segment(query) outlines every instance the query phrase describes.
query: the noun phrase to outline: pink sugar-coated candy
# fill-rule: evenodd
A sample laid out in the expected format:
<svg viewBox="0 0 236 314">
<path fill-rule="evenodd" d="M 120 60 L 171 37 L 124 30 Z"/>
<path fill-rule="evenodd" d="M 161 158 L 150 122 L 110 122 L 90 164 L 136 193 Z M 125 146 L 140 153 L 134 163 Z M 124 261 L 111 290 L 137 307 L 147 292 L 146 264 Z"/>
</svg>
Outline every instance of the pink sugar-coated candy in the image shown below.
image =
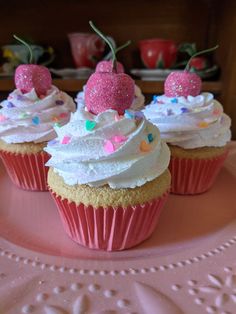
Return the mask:
<svg viewBox="0 0 236 314">
<path fill-rule="evenodd" d="M 112 61 L 102 61 L 98 63 L 96 67 L 95 72 L 112 72 Z M 124 69 L 123 65 L 119 62 L 118 61 L 116 65 L 117 69 L 117 73 L 124 73 Z"/>
<path fill-rule="evenodd" d="M 220 115 L 221 114 L 221 110 L 219 109 L 214 109 L 213 111 L 213 115 Z"/>
<path fill-rule="evenodd" d="M 1 114 L 0 115 L 0 122 L 3 122 L 7 120 L 8 118 Z"/>
<path fill-rule="evenodd" d="M 113 144 L 110 140 L 108 140 L 105 142 L 104 149 L 105 151 L 110 154 L 111 152 L 112 154 L 115 150 L 115 148 Z"/>
<path fill-rule="evenodd" d="M 66 118 L 68 117 L 68 113 L 66 112 L 64 112 L 59 115 L 59 116 L 61 119 Z"/>
<path fill-rule="evenodd" d="M 151 149 L 151 145 L 145 141 L 143 141 L 145 140 L 141 141 L 140 146 L 140 150 L 143 152 L 149 152 Z"/>
<path fill-rule="evenodd" d="M 116 110 L 119 114 L 123 114 L 126 109 L 129 109 L 132 104 L 134 97 L 134 82 L 131 77 L 124 73 L 111 73 L 97 72 L 92 74 L 87 82 L 86 86 L 85 95 L 85 103 L 88 109 L 91 113 L 96 114 L 103 112 L 109 109 Z"/>
<path fill-rule="evenodd" d="M 115 117 L 115 121 L 119 121 L 124 117 L 119 115 L 120 114 L 116 114 Z"/>
<path fill-rule="evenodd" d="M 19 65 L 16 69 L 15 74 L 15 82 L 16 88 L 21 89 L 22 93 L 26 93 L 31 91 L 34 87 L 38 96 L 41 96 L 46 94 L 49 89 L 50 89 L 52 84 L 52 80 L 50 72 L 46 67 L 38 65 L 32 64 L 27 64 L 23 65 Z"/>
<path fill-rule="evenodd" d="M 64 136 L 62 140 L 61 144 L 68 144 L 70 141 L 71 137 L 69 136 Z"/>
<path fill-rule="evenodd" d="M 180 71 L 176 72 L 171 72 L 168 76 L 165 81 L 164 87 L 165 95 L 168 97 L 176 97 L 185 96 L 183 97 L 191 96 L 195 96 L 199 95 L 201 91 L 201 87 L 202 83 L 201 79 L 196 73 L 192 73 L 187 71 Z"/>
<path fill-rule="evenodd" d="M 113 141 L 117 143 L 121 143 L 127 140 L 127 137 L 122 135 L 116 135 L 118 136 L 114 136 L 110 139 Z"/>
</svg>

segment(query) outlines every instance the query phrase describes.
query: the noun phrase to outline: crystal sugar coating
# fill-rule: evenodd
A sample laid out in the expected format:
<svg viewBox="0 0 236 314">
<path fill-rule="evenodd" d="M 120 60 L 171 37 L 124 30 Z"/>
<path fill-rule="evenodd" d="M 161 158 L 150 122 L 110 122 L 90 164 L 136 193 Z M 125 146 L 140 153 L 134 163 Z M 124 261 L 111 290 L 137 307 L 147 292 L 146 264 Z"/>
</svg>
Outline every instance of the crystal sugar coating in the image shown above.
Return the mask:
<svg viewBox="0 0 236 314">
<path fill-rule="evenodd" d="M 98 63 L 96 67 L 95 72 L 112 72 L 112 68 L 113 64 L 112 61 L 102 61 Z M 117 62 L 116 65 L 116 72 L 119 73 L 124 73 L 124 69 L 123 65 L 119 62 Z"/>
<path fill-rule="evenodd" d="M 178 97 L 185 96 L 183 97 L 191 96 L 195 96 L 199 95 L 201 91 L 201 87 L 202 83 L 201 79 L 196 73 L 192 73 L 187 71 L 181 71 L 183 72 L 177 71 L 179 72 L 171 72 L 168 76 L 165 81 L 164 87 L 165 95 L 168 97 Z"/>
<path fill-rule="evenodd" d="M 113 73 L 101 72 L 97 72 L 92 74 L 87 82 L 86 86 L 85 95 L 85 103 L 87 108 L 91 113 L 96 114 L 103 112 L 109 109 L 116 110 L 119 114 L 123 114 L 125 110 L 129 108 L 132 104 L 134 97 L 135 87 L 134 82 L 130 76 L 124 73 Z"/>
<path fill-rule="evenodd" d="M 50 72 L 46 67 L 38 65 L 32 64 L 26 64 L 22 65 L 19 65 L 16 69 L 15 74 L 15 78 L 14 76 L 16 88 L 21 90 L 24 94 L 25 93 L 29 92 L 34 88 L 38 96 L 43 95 L 45 95 L 49 89 L 50 89 L 52 84 L 52 80 Z"/>
</svg>

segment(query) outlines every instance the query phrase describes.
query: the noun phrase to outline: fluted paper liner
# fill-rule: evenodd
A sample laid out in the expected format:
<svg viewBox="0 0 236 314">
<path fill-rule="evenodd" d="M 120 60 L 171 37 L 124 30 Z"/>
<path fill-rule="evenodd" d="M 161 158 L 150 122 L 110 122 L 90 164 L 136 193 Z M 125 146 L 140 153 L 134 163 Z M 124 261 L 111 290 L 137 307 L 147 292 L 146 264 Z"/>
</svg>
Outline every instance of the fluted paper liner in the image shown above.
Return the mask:
<svg viewBox="0 0 236 314">
<path fill-rule="evenodd" d="M 35 154 L 20 154 L 9 152 L 4 151 L 0 150 L 0 156 L 2 160 L 10 178 L 15 185 L 22 189 L 34 191 L 48 191 L 47 182 L 47 174 L 49 168 L 45 166 L 45 162 L 46 163 L 50 157 L 47 153 L 43 151 Z"/>
<path fill-rule="evenodd" d="M 122 250 L 135 246 L 151 236 L 157 224 L 162 209 L 168 195 L 168 191 L 160 197 L 144 204 L 133 206 L 129 206 L 125 208 L 120 207 L 114 208 L 111 206 L 104 208 L 103 207 L 95 208 L 92 206 L 86 206 L 82 203 L 78 205 L 74 202 L 62 198 L 51 190 L 50 191 L 56 203 L 66 233 L 77 243 L 92 249 L 100 249 L 109 251 Z"/>
<path fill-rule="evenodd" d="M 228 151 L 221 155 L 214 158 L 208 159 L 191 159 L 175 157 L 172 156 L 170 161 L 169 168 L 171 175 L 172 180 L 171 187 L 171 193 L 184 195 L 191 194 L 199 194 L 205 192 L 211 188 L 227 156 L 228 152 Z"/>
</svg>

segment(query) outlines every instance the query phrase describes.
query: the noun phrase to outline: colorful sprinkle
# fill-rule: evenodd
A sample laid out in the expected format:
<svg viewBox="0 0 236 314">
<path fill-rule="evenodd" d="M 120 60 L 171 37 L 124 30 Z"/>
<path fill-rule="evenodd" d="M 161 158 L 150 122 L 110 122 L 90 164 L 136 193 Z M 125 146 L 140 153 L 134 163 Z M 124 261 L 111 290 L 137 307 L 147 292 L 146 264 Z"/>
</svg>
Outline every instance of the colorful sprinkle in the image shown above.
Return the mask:
<svg viewBox="0 0 236 314">
<path fill-rule="evenodd" d="M 8 108 L 14 108 L 15 107 L 13 103 L 12 102 L 8 102 L 7 107 Z"/>
<path fill-rule="evenodd" d="M 121 143 L 126 141 L 127 139 L 127 137 L 122 135 L 116 135 L 118 136 L 113 136 L 111 139 L 111 141 L 118 143 Z"/>
<path fill-rule="evenodd" d="M 24 119 L 29 117 L 29 114 L 25 113 L 21 113 L 19 116 L 20 119 Z"/>
<path fill-rule="evenodd" d="M 88 131 L 92 131 L 95 127 L 97 123 L 95 121 L 87 120 L 86 119 L 85 126 L 86 130 Z"/>
<path fill-rule="evenodd" d="M 59 123 L 57 121 L 54 125 L 54 127 L 59 127 L 59 128 L 63 126 Z"/>
<path fill-rule="evenodd" d="M 177 98 L 173 98 L 172 100 L 171 98 L 171 103 L 178 103 L 178 99 Z"/>
<path fill-rule="evenodd" d="M 43 99 L 47 96 L 45 95 L 41 95 L 40 94 L 39 99 Z"/>
<path fill-rule="evenodd" d="M 58 141 L 54 139 L 54 140 L 49 141 L 48 144 L 49 146 L 54 145 L 58 142 Z"/>
<path fill-rule="evenodd" d="M 182 113 L 186 113 L 189 112 L 188 108 L 184 107 L 181 108 Z"/>
<path fill-rule="evenodd" d="M 167 115 L 169 116 L 174 114 L 172 110 L 173 109 L 167 109 Z"/>
<path fill-rule="evenodd" d="M 206 122 L 204 121 L 200 122 L 198 124 L 199 129 L 200 128 L 206 128 L 210 125 Z"/>
<path fill-rule="evenodd" d="M 5 121 L 9 119 L 5 116 L 1 114 L 0 115 L 0 122 L 4 122 Z"/>
<path fill-rule="evenodd" d="M 154 138 L 153 139 L 153 134 L 151 133 L 149 133 L 147 137 L 148 137 L 148 139 L 149 143 L 153 142 Z"/>
<path fill-rule="evenodd" d="M 143 113 L 144 112 L 138 111 L 136 112 L 135 113 L 135 118 L 139 119 L 143 119 L 145 117 Z"/>
<path fill-rule="evenodd" d="M 158 104 L 156 103 L 160 104 L 164 104 L 164 102 L 159 98 L 162 96 L 154 95 L 153 98 L 152 102 L 155 104 Z"/>
<path fill-rule="evenodd" d="M 135 118 L 135 114 L 127 110 L 125 110 L 125 115 L 124 113 L 125 118 L 130 119 L 134 119 Z"/>
<path fill-rule="evenodd" d="M 64 103 L 64 101 L 62 100 L 57 100 L 55 101 L 56 105 L 63 105 Z"/>
<path fill-rule="evenodd" d="M 68 144 L 70 142 L 71 138 L 70 136 L 64 136 L 61 142 L 61 144 Z"/>
<path fill-rule="evenodd" d="M 66 112 L 61 113 L 59 116 L 62 120 L 63 119 L 68 117 L 68 113 Z"/>
<path fill-rule="evenodd" d="M 220 115 L 221 114 L 221 110 L 219 109 L 214 109 L 213 111 L 213 115 Z"/>
<path fill-rule="evenodd" d="M 152 149 L 151 148 L 150 144 L 143 140 L 142 142 L 141 140 L 140 146 L 140 150 L 143 152 L 148 152 Z"/>
<path fill-rule="evenodd" d="M 118 121 L 122 119 L 124 117 L 122 115 L 116 114 L 115 117 L 115 121 Z"/>
<path fill-rule="evenodd" d="M 25 99 L 26 98 L 22 95 L 17 95 L 17 100 L 21 100 L 20 101 Z"/>
<path fill-rule="evenodd" d="M 201 112 L 202 110 L 202 108 L 200 107 L 198 108 L 196 108 L 192 111 L 197 112 Z"/>
<path fill-rule="evenodd" d="M 111 141 L 110 140 L 106 140 L 105 142 L 104 149 L 107 153 L 113 153 L 115 151 L 115 147 Z"/>
<path fill-rule="evenodd" d="M 60 119 L 56 116 L 55 116 L 50 119 L 54 122 L 58 122 L 59 120 Z"/>
<path fill-rule="evenodd" d="M 38 116 L 36 116 L 32 118 L 32 123 L 36 125 L 39 125 L 40 124 L 40 120 Z"/>
<path fill-rule="evenodd" d="M 155 104 L 157 102 L 158 98 L 158 96 L 157 95 L 153 95 L 153 99 L 152 100 Z"/>
</svg>

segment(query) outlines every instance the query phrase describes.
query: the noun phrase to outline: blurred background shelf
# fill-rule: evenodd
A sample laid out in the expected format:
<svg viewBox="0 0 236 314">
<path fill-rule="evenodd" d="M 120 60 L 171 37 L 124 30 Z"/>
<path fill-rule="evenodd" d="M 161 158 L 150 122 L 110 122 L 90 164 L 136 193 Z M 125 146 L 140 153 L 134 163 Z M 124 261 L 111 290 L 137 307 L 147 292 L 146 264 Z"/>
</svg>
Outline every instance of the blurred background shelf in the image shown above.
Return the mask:
<svg viewBox="0 0 236 314">
<path fill-rule="evenodd" d="M 225 112 L 232 118 L 232 130 L 234 138 L 236 138 L 236 40 L 236 0 L 225 1 L 219 0 L 201 0 L 197 1 L 181 0 L 157 1 L 149 0 L 124 0 L 116 1 L 104 0 L 99 2 L 95 0 L 78 1 L 74 0 L 68 0 L 34 1 L 27 0 L 23 1 L 6 1 L 1 7 L 1 16 L 0 25 L 1 29 L 0 46 L 13 43 L 12 34 L 16 34 L 36 44 L 53 47 L 55 52 L 55 59 L 50 66 L 55 69 L 75 68 L 68 39 L 68 33 L 79 32 L 91 32 L 88 21 L 93 20 L 96 25 L 100 27 L 103 32 L 115 39 L 118 46 L 130 39 L 132 42 L 130 46 L 119 52 L 118 58 L 123 64 L 127 73 L 134 69 L 145 69 L 140 57 L 139 46 L 139 40 L 153 38 L 162 38 L 174 40 L 178 44 L 186 42 L 196 44 L 198 50 L 202 50 L 219 44 L 219 48 L 212 55 L 212 62 L 220 68 L 219 75 L 203 82 L 203 91 L 209 91 L 214 93 L 223 106 Z M 82 89 L 85 81 L 76 79 L 56 79 L 53 83 L 63 90 L 72 94 Z M 163 92 L 163 82 L 136 80 L 137 84 L 148 97 Z M 13 81 L 2 77 L 0 81 L 0 96 L 3 100 L 14 87 Z"/>
<path fill-rule="evenodd" d="M 81 91 L 87 80 L 73 79 L 54 79 L 53 84 L 63 91 L 75 93 L 76 92 Z M 164 82 L 156 81 L 151 81 L 135 80 L 136 83 L 141 89 L 144 94 L 154 94 L 163 93 L 164 87 Z M 202 86 L 202 90 L 214 93 L 215 95 L 219 95 L 221 93 L 222 89 L 222 82 L 220 81 L 205 81 Z M 13 90 L 15 88 L 13 79 L 1 79 L 0 82 L 0 91 L 3 92 L 9 92 Z"/>
</svg>

